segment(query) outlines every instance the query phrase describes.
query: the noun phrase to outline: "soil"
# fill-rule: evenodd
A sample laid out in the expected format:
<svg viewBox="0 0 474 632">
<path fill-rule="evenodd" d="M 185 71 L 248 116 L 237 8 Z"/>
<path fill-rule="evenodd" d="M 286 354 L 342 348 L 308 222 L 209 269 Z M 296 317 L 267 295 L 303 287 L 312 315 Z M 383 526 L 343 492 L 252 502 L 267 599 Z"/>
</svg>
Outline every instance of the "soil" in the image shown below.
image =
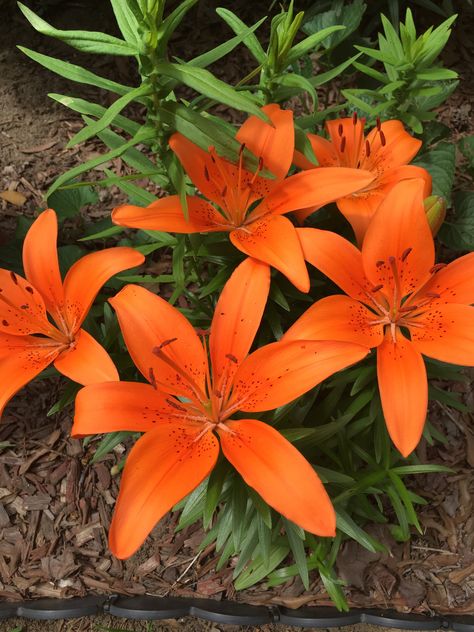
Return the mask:
<svg viewBox="0 0 474 632">
<path fill-rule="evenodd" d="M 290 607 L 331 604 L 318 579 L 306 592 L 298 578 L 272 590 L 259 586 L 236 594 L 232 588 L 232 567 L 214 573 L 216 555 L 212 546 L 195 555 L 203 533 L 197 524 L 174 535 L 175 514 L 163 519 L 136 556 L 125 562 L 117 561 L 107 550 L 107 533 L 119 483 L 109 472 L 128 446 L 122 443 L 100 463 L 90 464 L 95 442 L 84 448 L 82 442 L 70 438 L 71 409 L 50 417 L 45 415 L 63 389 L 60 380 L 49 377 L 47 383 L 39 379 L 17 395 L 9 405 L 0 426 L 0 440 L 13 444 L 0 451 L 0 599 L 18 600 L 39 597 L 66 597 L 97 593 L 173 595 L 234 599 L 252 604 L 282 604 Z M 448 438 L 448 447 L 419 445 L 420 459 L 451 466 L 457 474 L 417 478 L 412 488 L 430 501 L 420 514 L 423 535 L 414 536 L 410 544 L 396 544 L 387 531 L 377 531 L 376 536 L 388 545 L 391 555 L 373 555 L 352 542 L 345 544 L 337 570 L 346 581 L 348 600 L 356 607 L 390 607 L 419 613 L 474 614 L 474 524 L 473 503 L 474 429 L 471 416 L 437 406 L 430 411 L 430 419 Z M 93 140 L 71 150 L 64 149 L 69 138 L 82 126 L 79 117 L 46 97 L 48 92 L 74 95 L 108 105 L 108 97 L 91 88 L 70 83 L 35 64 L 14 47 L 18 44 L 89 67 L 96 73 L 133 85 L 133 69 L 124 62 L 87 56 L 36 34 L 28 25 L 11 0 L 6 1 L 6 18 L 0 24 L 0 190 L 16 191 L 26 198 L 19 207 L 0 200 L 0 244 L 10 242 L 19 214 L 31 217 L 44 205 L 44 193 L 57 175 L 104 148 Z M 440 110 L 440 120 L 451 125 L 454 139 L 473 133 L 472 111 L 474 46 L 470 37 L 473 24 L 460 19 L 445 55 L 445 65 L 457 69 L 463 79 L 458 90 Z M 63 3 L 43 3 L 44 18 L 62 28 L 87 28 L 115 33 L 107 3 L 81 1 Z M 174 43 L 178 55 L 194 56 L 227 34 L 217 28 L 208 2 L 196 17 L 201 23 L 199 39 L 184 28 Z M 92 630 L 97 623 L 123 629 L 146 630 L 145 624 L 105 618 L 72 622 L 0 622 L 0 630 L 9 630 L 20 624 L 25 631 Z M 87 222 L 105 217 L 121 199 L 118 190 L 100 190 L 100 203 L 87 209 Z M 238 628 L 187 620 L 156 624 L 152 630 L 229 630 Z M 241 78 L 242 69 L 233 58 L 217 71 L 230 80 Z M 453 386 L 473 410 L 473 397 L 467 382 Z M 464 189 L 472 188 L 472 179 L 459 164 L 457 185 Z M 264 626 L 256 629 L 284 632 L 282 626 Z M 356 632 L 368 632 L 371 626 L 355 626 Z"/>
</svg>

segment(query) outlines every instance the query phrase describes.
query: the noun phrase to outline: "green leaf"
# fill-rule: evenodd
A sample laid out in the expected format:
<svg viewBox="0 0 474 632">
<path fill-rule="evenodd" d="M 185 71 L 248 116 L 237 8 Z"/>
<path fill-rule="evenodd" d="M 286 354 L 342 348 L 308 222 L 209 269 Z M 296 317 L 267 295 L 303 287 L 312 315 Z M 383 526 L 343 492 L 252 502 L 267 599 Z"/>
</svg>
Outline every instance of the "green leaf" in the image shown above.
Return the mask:
<svg viewBox="0 0 474 632">
<path fill-rule="evenodd" d="M 151 86 L 147 84 L 143 84 L 119 98 L 107 109 L 99 120 L 93 122 L 82 129 L 71 138 L 65 148 L 70 148 L 98 134 L 114 121 L 115 117 L 130 103 L 140 97 L 150 94 Z"/>
<path fill-rule="evenodd" d="M 164 61 L 156 63 L 154 68 L 157 73 L 165 75 L 177 80 L 200 93 L 218 102 L 240 110 L 257 116 L 263 120 L 267 121 L 266 115 L 260 110 L 255 101 L 248 96 L 236 91 L 226 83 L 218 79 L 211 73 L 205 69 L 201 68 L 197 68 L 186 64 L 177 64 Z"/>
<path fill-rule="evenodd" d="M 110 0 L 115 17 L 120 30 L 125 40 L 133 45 L 140 41 L 139 36 L 138 21 L 134 14 L 130 9 L 126 1 L 122 0 Z"/>
<path fill-rule="evenodd" d="M 317 93 L 309 79 L 295 73 L 288 73 L 275 77 L 273 81 L 280 87 L 274 93 L 274 100 L 280 102 L 285 101 L 303 92 L 307 92 L 311 97 L 313 108 L 317 100 Z"/>
<path fill-rule="evenodd" d="M 337 520 L 337 528 L 368 550 L 372 552 L 384 551 L 385 547 L 359 527 L 346 511 L 341 508 L 337 508 L 336 512 Z"/>
<path fill-rule="evenodd" d="M 228 9 L 219 7 L 216 12 L 238 36 L 242 35 L 248 28 L 246 24 L 236 15 Z M 248 37 L 244 40 L 245 45 L 260 65 L 265 64 L 266 58 L 266 54 L 261 45 L 257 37 L 255 35 Z"/>
<path fill-rule="evenodd" d="M 458 192 L 454 194 L 454 211 L 449 214 L 447 219 L 443 224 L 438 234 L 439 239 L 447 246 L 455 251 L 464 250 L 472 251 L 474 248 L 474 192 Z"/>
<path fill-rule="evenodd" d="M 354 56 L 348 59 L 337 66 L 323 73 L 320 73 L 309 79 L 314 87 L 318 87 L 330 81 L 338 76 L 344 72 L 351 64 L 355 66 L 355 60 L 360 57 L 361 53 L 359 53 Z"/>
<path fill-rule="evenodd" d="M 147 206 L 158 199 L 157 197 L 145 189 L 136 186 L 125 179 L 115 175 L 110 170 L 106 169 L 103 171 L 110 176 L 107 180 L 107 184 L 114 184 L 129 196 L 130 203 L 142 206 Z M 103 186 L 105 181 L 100 181 L 99 184 Z"/>
<path fill-rule="evenodd" d="M 469 161 L 469 166 L 474 168 L 474 135 L 470 135 L 462 138 L 459 142 L 458 146 L 460 151 L 463 155 Z"/>
<path fill-rule="evenodd" d="M 301 528 L 290 521 L 283 517 L 282 520 L 284 525 L 290 548 L 295 560 L 295 563 L 304 586 L 306 590 L 309 590 L 309 578 L 306 555 L 305 548 L 303 543 L 304 539 L 304 531 L 302 532 Z"/>
<path fill-rule="evenodd" d="M 360 0 L 356 0 L 350 4 L 338 3 L 328 3 L 331 8 L 327 11 L 315 15 L 304 22 L 302 29 L 305 33 L 311 35 L 327 27 L 334 25 L 343 25 L 345 29 L 331 35 L 322 42 L 325 49 L 334 48 L 358 28 L 366 8 L 365 3 Z"/>
<path fill-rule="evenodd" d="M 415 465 L 398 466 L 391 469 L 391 473 L 392 472 L 400 476 L 406 475 L 423 474 L 443 472 L 450 473 L 455 472 L 450 468 L 445 466 L 434 464 L 417 464 Z"/>
<path fill-rule="evenodd" d="M 126 150 L 143 141 L 155 137 L 155 132 L 149 128 L 141 128 L 137 134 L 133 138 L 114 149 L 73 168 L 59 176 L 49 189 L 46 195 L 49 196 L 63 184 L 75 178 L 85 172 L 97 166 L 115 158 L 123 154 Z"/>
<path fill-rule="evenodd" d="M 242 573 L 235 581 L 234 584 L 236 590 L 242 590 L 251 586 L 257 583 L 263 579 L 274 569 L 278 566 L 289 553 L 289 547 L 281 544 L 271 544 L 270 551 L 267 564 L 261 557 L 257 557 Z"/>
<path fill-rule="evenodd" d="M 345 26 L 341 25 L 334 25 L 323 29 L 309 36 L 291 48 L 285 59 L 285 63 L 289 65 L 291 64 L 320 44 L 321 44 L 323 40 L 330 36 L 331 34 L 345 29 Z"/>
<path fill-rule="evenodd" d="M 113 432 L 105 435 L 105 436 L 100 442 L 91 460 L 91 463 L 97 463 L 98 461 L 109 453 L 112 452 L 114 448 L 125 440 L 125 439 L 134 434 L 133 432 L 123 431 Z"/>
<path fill-rule="evenodd" d="M 115 37 L 100 32 L 75 30 L 65 31 L 56 29 L 20 2 L 18 2 L 19 8 L 36 31 L 40 33 L 62 41 L 71 46 L 83 52 L 95 54 L 106 54 L 128 56 L 132 56 L 138 54 L 138 49 L 130 43 Z"/>
<path fill-rule="evenodd" d="M 425 168 L 431 174 L 433 181 L 433 195 L 439 195 L 445 197 L 449 202 L 451 198 L 451 190 L 454 182 L 455 166 L 455 145 L 444 141 L 439 143 L 414 159 L 412 163 Z"/>
<path fill-rule="evenodd" d="M 228 470 L 226 464 L 223 460 L 213 469 L 209 477 L 207 484 L 203 512 L 203 523 L 204 529 L 208 529 L 212 521 L 213 516 L 218 504 L 221 500 L 221 494 L 223 486 Z"/>
<path fill-rule="evenodd" d="M 432 68 L 424 69 L 416 73 L 418 79 L 423 80 L 431 81 L 446 80 L 456 79 L 459 77 L 458 73 L 452 70 L 444 68 L 438 67 L 434 67 Z"/>
<path fill-rule="evenodd" d="M 166 52 L 166 49 L 169 39 L 179 25 L 186 14 L 199 0 L 182 0 L 178 5 L 163 21 L 158 30 L 158 50 L 161 55 L 159 56 L 164 56 Z"/>
<path fill-rule="evenodd" d="M 84 84 L 95 86 L 112 92 L 121 95 L 127 94 L 132 88 L 107 79 L 99 76 L 81 67 L 34 51 L 22 46 L 17 46 L 23 53 L 35 61 L 49 70 L 69 80 Z"/>
<path fill-rule="evenodd" d="M 47 203 L 49 207 L 55 210 L 60 220 L 66 218 L 74 217 L 84 206 L 98 202 L 99 198 L 95 191 L 89 186 L 79 188 L 57 191 L 47 197 Z"/>
</svg>

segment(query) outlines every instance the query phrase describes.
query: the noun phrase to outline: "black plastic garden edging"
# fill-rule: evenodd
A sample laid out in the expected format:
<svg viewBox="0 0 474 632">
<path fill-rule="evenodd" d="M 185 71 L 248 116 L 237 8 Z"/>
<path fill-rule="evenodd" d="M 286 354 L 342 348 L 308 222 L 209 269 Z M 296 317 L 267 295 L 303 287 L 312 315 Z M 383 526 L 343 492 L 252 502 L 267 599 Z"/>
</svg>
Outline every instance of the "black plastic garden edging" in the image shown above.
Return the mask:
<svg viewBox="0 0 474 632">
<path fill-rule="evenodd" d="M 171 619 L 191 616 L 223 624 L 254 625 L 269 623 L 277 623 L 293 626 L 316 628 L 340 627 L 360 623 L 367 623 L 392 628 L 419 630 L 436 630 L 441 628 L 455 632 L 474 632 L 474 616 L 428 616 L 400 613 L 392 610 L 354 609 L 344 613 L 329 607 L 322 607 L 291 609 L 279 606 L 256 606 L 228 601 L 219 601 L 208 599 L 142 596 L 138 597 L 125 597 L 114 595 L 110 597 L 99 596 L 65 599 L 42 599 L 19 602 L 0 602 L 0 619 L 7 619 L 13 617 L 42 620 L 67 619 L 96 615 L 104 613 L 123 618 L 148 620 Z"/>
</svg>

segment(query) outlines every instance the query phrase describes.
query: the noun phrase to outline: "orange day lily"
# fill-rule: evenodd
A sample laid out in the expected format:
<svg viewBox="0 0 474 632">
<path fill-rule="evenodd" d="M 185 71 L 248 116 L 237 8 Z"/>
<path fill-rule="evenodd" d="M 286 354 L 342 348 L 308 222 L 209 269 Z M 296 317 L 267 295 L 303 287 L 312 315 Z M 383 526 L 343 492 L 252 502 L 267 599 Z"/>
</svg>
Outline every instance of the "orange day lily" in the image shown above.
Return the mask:
<svg viewBox="0 0 474 632">
<path fill-rule="evenodd" d="M 389 193 L 372 220 L 360 251 L 348 241 L 332 232 L 308 228 L 299 229 L 299 234 L 307 259 L 348 294 L 323 298 L 310 307 L 285 334 L 282 340 L 311 339 L 349 340 L 377 349 L 377 375 L 383 411 L 389 433 L 396 447 L 405 457 L 413 451 L 420 440 L 427 412 L 428 391 L 426 371 L 422 354 L 440 361 L 470 366 L 474 365 L 474 307 L 469 307 L 474 301 L 474 253 L 468 254 L 448 264 L 434 264 L 434 243 L 423 205 L 424 182 L 417 179 L 398 183 Z"/>
<path fill-rule="evenodd" d="M 260 161 L 254 174 L 244 167 L 244 153 L 240 150 L 238 164 L 234 164 L 219 156 L 212 147 L 206 152 L 177 132 L 170 139 L 170 145 L 198 190 L 216 206 L 197 196 L 187 196 L 188 220 L 184 216 L 179 195 L 168 196 L 150 204 L 147 208 L 125 205 L 114 209 L 112 216 L 114 223 L 129 227 L 183 233 L 216 232 L 229 231 L 232 244 L 244 253 L 279 269 L 302 292 L 309 291 L 309 278 L 301 248 L 293 224 L 284 214 L 308 206 L 320 206 L 365 187 L 374 180 L 373 174 L 362 169 L 338 168 L 319 169 L 285 178 L 292 162 L 294 150 L 293 112 L 280 109 L 279 105 L 271 104 L 261 108 L 271 121 L 272 126 L 253 115 L 243 124 L 235 138 Z M 260 175 L 263 168 L 274 175 L 273 179 Z"/>
<path fill-rule="evenodd" d="M 249 257 L 238 266 L 225 286 L 217 304 L 211 326 L 209 341 L 210 364 L 206 350 L 195 330 L 179 311 L 164 300 L 139 286 L 129 285 L 110 300 L 116 311 L 128 350 L 137 367 L 149 383 L 117 382 L 86 386 L 77 396 L 73 436 L 122 430 L 144 432 L 127 457 L 109 537 L 110 548 L 117 557 L 126 558 L 135 552 L 160 518 L 207 477 L 216 463 L 219 451 L 218 435 L 224 455 L 243 477 L 272 507 L 308 531 L 325 536 L 333 536 L 335 532 L 335 514 L 328 496 L 315 471 L 295 447 L 271 426 L 256 419 L 233 419 L 238 412 L 261 412 L 281 406 L 295 399 L 333 373 L 363 358 L 368 352 L 367 347 L 347 342 L 295 341 L 269 344 L 248 355 L 263 314 L 269 291 L 270 268 Z"/>
<path fill-rule="evenodd" d="M 0 416 L 8 401 L 16 392 L 53 362 L 58 371 L 81 384 L 119 379 L 116 368 L 106 351 L 81 326 L 100 287 L 115 273 L 141 264 L 145 257 L 131 248 L 121 247 L 108 249 L 84 256 L 71 267 L 63 282 L 60 274 L 56 247 L 57 231 L 57 220 L 55 212 L 50 209 L 43 212 L 34 222 L 26 235 L 23 247 L 23 265 L 26 278 L 4 269 L 0 269 Z M 48 312 L 54 324 L 47 317 Z"/>
<path fill-rule="evenodd" d="M 365 119 L 359 119 L 355 113 L 352 118 L 345 118 L 326 121 L 326 127 L 330 140 L 314 134 L 307 135 L 320 167 L 350 167 L 371 172 L 374 176 L 373 181 L 363 188 L 347 194 L 341 192 L 336 199 L 337 206 L 352 226 L 359 246 L 361 245 L 371 219 L 379 205 L 393 186 L 400 181 L 416 178 L 424 180 L 424 198 L 431 194 L 431 177 L 425 169 L 409 164 L 421 147 L 422 141 L 414 138 L 406 132 L 401 122 L 397 120 L 389 120 L 381 123 L 378 118 L 376 127 L 364 136 Z M 314 169 L 315 165 L 299 152 L 295 152 L 294 163 L 304 169 Z M 297 212 L 298 219 L 303 222 L 316 208 L 310 207 Z"/>
</svg>

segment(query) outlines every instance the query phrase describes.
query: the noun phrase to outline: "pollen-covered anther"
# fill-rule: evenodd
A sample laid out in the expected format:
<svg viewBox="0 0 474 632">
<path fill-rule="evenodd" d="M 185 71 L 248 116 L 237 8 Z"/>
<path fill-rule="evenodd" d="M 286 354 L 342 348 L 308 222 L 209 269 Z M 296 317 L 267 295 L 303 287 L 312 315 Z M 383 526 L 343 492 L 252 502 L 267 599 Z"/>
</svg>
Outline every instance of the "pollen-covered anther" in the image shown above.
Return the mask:
<svg viewBox="0 0 474 632">
<path fill-rule="evenodd" d="M 346 143 L 346 138 L 344 135 L 341 139 L 340 148 L 341 153 L 343 153 L 345 149 Z"/>
<path fill-rule="evenodd" d="M 341 138 L 343 135 L 343 126 L 341 122 L 338 126 L 338 134 Z"/>
<path fill-rule="evenodd" d="M 430 298 L 437 299 L 441 297 L 441 295 L 437 293 L 433 292 L 426 292 L 426 296 Z"/>
<path fill-rule="evenodd" d="M 376 117 L 376 126 L 378 131 L 380 132 L 381 130 L 381 122 L 380 117 Z"/>
<path fill-rule="evenodd" d="M 171 338 L 164 341 L 159 345 L 153 348 L 152 352 L 156 355 L 159 355 L 162 349 L 177 340 L 177 337 L 173 337 L 175 338 Z"/>
<path fill-rule="evenodd" d="M 435 264 L 429 271 L 430 274 L 434 274 L 445 267 L 446 267 L 447 264 L 443 263 L 437 263 L 439 264 Z"/>
<path fill-rule="evenodd" d="M 358 118 L 357 112 L 354 112 L 352 116 L 352 122 L 354 126 L 357 124 Z"/>
<path fill-rule="evenodd" d="M 368 140 L 365 141 L 366 156 L 369 157 L 370 157 L 371 150 L 370 149 L 370 144 Z"/>
<path fill-rule="evenodd" d="M 15 285 L 18 285 L 18 282 L 16 274 L 12 271 L 10 272 L 10 276 Z"/>
<path fill-rule="evenodd" d="M 383 131 L 380 128 L 379 133 L 381 144 L 383 146 L 387 145 L 386 144 L 386 138 Z"/>
<path fill-rule="evenodd" d="M 375 286 L 370 291 L 374 293 L 377 292 L 383 288 L 384 286 L 383 284 L 379 284 Z"/>
<path fill-rule="evenodd" d="M 210 175 L 209 172 L 206 165 L 205 167 L 204 165 L 204 174 L 205 178 L 209 183 L 210 179 Z"/>
<path fill-rule="evenodd" d="M 238 360 L 235 355 L 229 353 L 224 356 L 232 362 L 236 364 L 238 363 Z"/>
<path fill-rule="evenodd" d="M 182 412 L 186 412 L 187 409 L 179 404 L 173 400 L 169 398 L 167 398 L 166 401 L 170 406 Z"/>
<path fill-rule="evenodd" d="M 157 384 L 153 368 L 151 366 L 149 369 L 149 381 L 152 386 L 156 391 L 157 388 Z"/>
</svg>

